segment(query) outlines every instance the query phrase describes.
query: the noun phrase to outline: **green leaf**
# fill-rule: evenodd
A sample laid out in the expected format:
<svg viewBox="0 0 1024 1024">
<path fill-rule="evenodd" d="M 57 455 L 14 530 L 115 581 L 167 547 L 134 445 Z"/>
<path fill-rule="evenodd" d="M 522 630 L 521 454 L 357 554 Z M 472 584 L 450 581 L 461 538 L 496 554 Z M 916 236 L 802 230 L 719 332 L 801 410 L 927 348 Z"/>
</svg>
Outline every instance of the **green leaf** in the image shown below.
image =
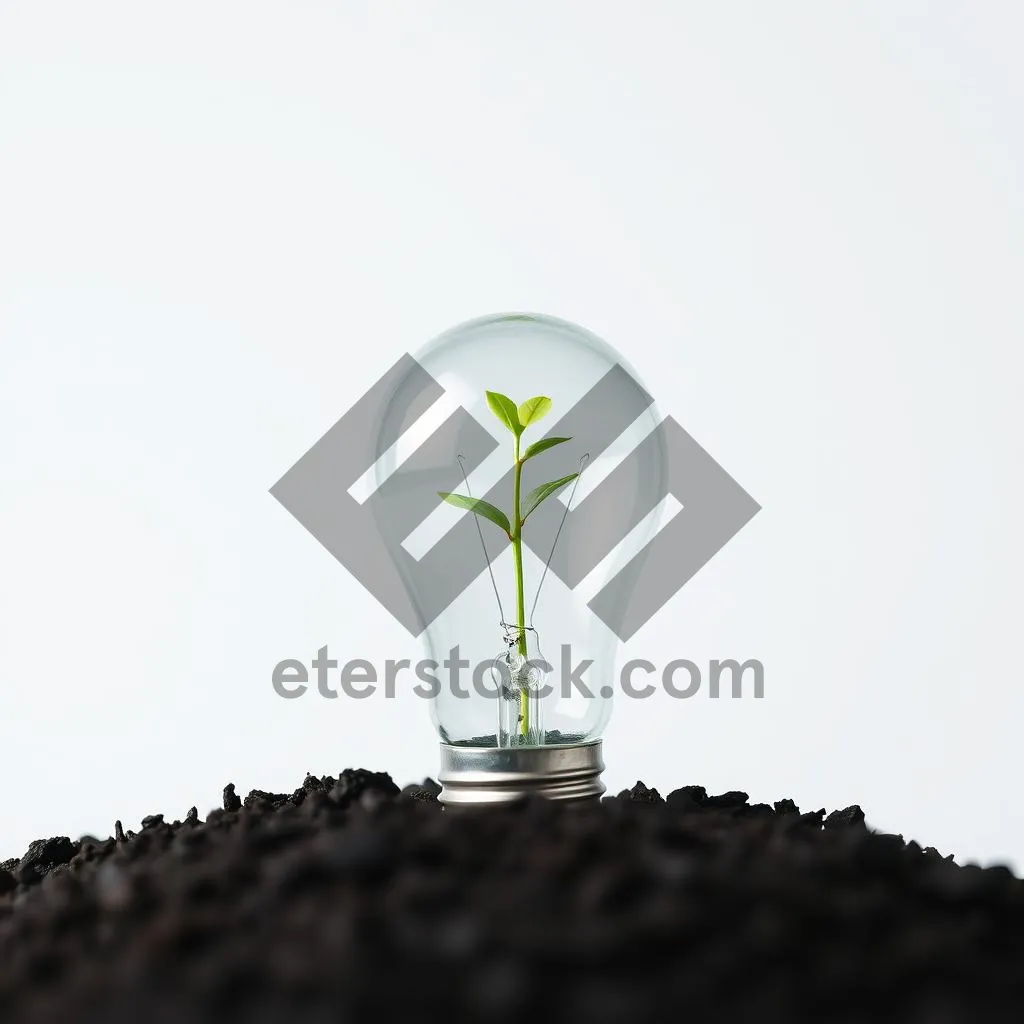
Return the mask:
<svg viewBox="0 0 1024 1024">
<path fill-rule="evenodd" d="M 493 413 L 510 431 L 518 437 L 522 432 L 522 426 L 519 420 L 516 405 L 511 399 L 504 395 L 496 392 L 486 391 L 486 400 Z"/>
<path fill-rule="evenodd" d="M 525 461 L 556 445 L 572 440 L 572 438 L 566 437 L 549 437 L 533 443 L 526 450 L 522 457 L 521 461 Z"/>
<path fill-rule="evenodd" d="M 579 473 L 574 473 L 558 480 L 540 485 L 527 495 L 523 505 L 522 518 L 524 522 L 542 501 L 559 490 L 577 477 Z"/>
<path fill-rule="evenodd" d="M 455 493 L 443 492 L 438 492 L 439 496 L 453 506 L 470 511 L 491 521 L 501 528 L 507 534 L 511 533 L 510 523 L 504 513 L 494 506 L 485 501 Z"/>
<path fill-rule="evenodd" d="M 518 407 L 518 419 L 523 429 L 543 418 L 551 410 L 552 402 L 550 398 L 541 396 L 528 399 Z"/>
</svg>

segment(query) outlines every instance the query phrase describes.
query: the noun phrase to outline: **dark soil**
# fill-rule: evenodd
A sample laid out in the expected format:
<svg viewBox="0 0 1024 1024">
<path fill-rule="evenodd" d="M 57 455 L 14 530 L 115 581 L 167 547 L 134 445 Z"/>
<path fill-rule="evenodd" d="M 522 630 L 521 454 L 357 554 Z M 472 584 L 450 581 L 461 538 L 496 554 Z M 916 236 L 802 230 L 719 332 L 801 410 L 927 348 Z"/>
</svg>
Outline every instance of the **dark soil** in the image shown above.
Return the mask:
<svg viewBox="0 0 1024 1024">
<path fill-rule="evenodd" d="M 860 808 L 803 813 L 789 800 L 750 806 L 744 793 L 713 795 L 693 785 L 662 796 L 640 784 L 614 798 L 574 809 L 541 802 L 487 812 L 441 813 L 433 782 L 399 791 L 387 775 L 347 770 L 338 779 L 309 777 L 293 795 L 224 790 L 223 806 L 201 821 L 194 807 L 181 823 L 148 816 L 137 835 L 116 825 L 114 839 L 36 841 L 22 858 L 0 865 L 0 1020 L 161 1024 L 165 1022 L 559 1021 L 564 1022 L 913 1022 L 917 1024 L 976 1024 L 1024 1021 L 1024 884 L 1007 869 L 956 865 L 933 850 L 867 829 Z"/>
</svg>

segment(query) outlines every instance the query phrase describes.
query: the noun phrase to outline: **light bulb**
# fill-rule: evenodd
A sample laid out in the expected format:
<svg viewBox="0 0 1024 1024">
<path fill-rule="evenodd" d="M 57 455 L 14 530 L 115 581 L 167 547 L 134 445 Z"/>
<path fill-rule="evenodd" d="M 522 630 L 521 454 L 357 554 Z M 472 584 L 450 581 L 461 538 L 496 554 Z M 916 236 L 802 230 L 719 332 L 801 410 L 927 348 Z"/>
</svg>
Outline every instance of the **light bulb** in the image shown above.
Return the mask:
<svg viewBox="0 0 1024 1024">
<path fill-rule="evenodd" d="M 596 798 L 603 792 L 601 736 L 612 710 L 619 642 L 614 626 L 629 612 L 631 571 L 619 575 L 624 566 L 641 558 L 661 519 L 666 459 L 654 401 L 624 360 L 606 343 L 580 327 L 547 315 L 505 314 L 476 319 L 446 332 L 413 356 L 392 389 L 376 427 L 374 480 L 389 495 L 376 522 L 408 594 L 410 619 L 421 632 L 432 719 L 441 739 L 441 800 L 446 803 L 500 803 L 534 792 L 556 799 Z M 531 510 L 538 488 L 564 479 Z M 425 521 L 407 510 L 422 509 L 430 499 L 434 506 Z M 511 399 L 513 423 L 509 424 L 503 399 Z"/>
</svg>

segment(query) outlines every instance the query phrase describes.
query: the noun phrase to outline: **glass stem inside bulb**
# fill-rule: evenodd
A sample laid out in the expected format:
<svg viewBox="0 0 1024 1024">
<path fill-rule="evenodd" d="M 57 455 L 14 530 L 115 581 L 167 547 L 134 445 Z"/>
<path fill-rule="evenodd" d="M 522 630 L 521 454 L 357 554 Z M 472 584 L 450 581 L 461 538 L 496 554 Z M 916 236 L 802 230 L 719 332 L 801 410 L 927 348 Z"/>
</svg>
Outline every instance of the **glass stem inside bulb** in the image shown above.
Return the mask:
<svg viewBox="0 0 1024 1024">
<path fill-rule="evenodd" d="M 522 462 L 520 458 L 520 437 L 516 435 L 514 445 L 514 458 L 513 527 L 512 542 L 515 576 L 518 637 L 518 649 L 521 656 L 525 658 L 527 654 L 524 585 L 522 550 L 522 527 L 520 498 L 521 486 Z M 519 693 L 519 731 L 521 736 L 527 736 L 529 729 L 529 691 L 524 686 Z"/>
</svg>

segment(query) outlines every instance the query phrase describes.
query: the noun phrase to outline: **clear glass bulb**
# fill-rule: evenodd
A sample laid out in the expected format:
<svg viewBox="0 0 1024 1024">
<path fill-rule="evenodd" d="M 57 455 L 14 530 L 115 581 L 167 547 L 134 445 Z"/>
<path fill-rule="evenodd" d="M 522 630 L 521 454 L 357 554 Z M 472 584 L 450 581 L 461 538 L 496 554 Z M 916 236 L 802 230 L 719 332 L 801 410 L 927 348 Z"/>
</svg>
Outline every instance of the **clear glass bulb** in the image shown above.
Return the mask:
<svg viewBox="0 0 1024 1024">
<path fill-rule="evenodd" d="M 599 738 L 611 713 L 619 641 L 613 627 L 632 596 L 622 585 L 601 603 L 601 619 L 587 604 L 657 533 L 664 494 L 665 457 L 656 406 L 629 366 L 609 345 L 580 327 L 549 316 L 506 313 L 478 319 L 449 330 L 422 349 L 392 392 L 376 434 L 375 486 L 422 501 L 426 490 L 485 498 L 505 515 L 514 535 L 515 436 L 488 407 L 487 391 L 505 394 L 517 405 L 539 395 L 551 399 L 550 412 L 524 430 L 518 451 L 521 459 L 531 444 L 553 436 L 572 436 L 521 462 L 520 511 L 531 491 L 544 483 L 579 474 L 536 507 L 521 526 L 521 574 L 516 571 L 515 545 L 502 525 L 437 498 L 436 507 L 422 524 L 397 514 L 378 522 L 421 624 L 425 664 L 436 664 L 436 694 L 430 701 L 433 722 L 444 744 L 476 747 L 535 747 L 585 743 Z"/>
</svg>

